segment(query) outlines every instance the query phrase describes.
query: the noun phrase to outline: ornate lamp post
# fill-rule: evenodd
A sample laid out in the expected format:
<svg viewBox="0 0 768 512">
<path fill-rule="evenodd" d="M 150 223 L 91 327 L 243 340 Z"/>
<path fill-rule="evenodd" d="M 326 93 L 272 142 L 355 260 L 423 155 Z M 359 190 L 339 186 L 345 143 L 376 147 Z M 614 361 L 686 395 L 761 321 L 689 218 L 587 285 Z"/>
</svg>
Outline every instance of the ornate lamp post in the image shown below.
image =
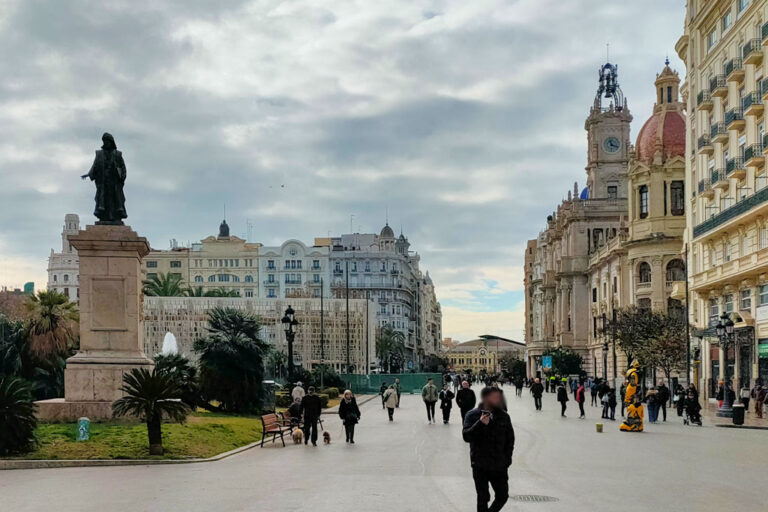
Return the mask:
<svg viewBox="0 0 768 512">
<path fill-rule="evenodd" d="M 603 368 L 604 372 L 603 378 L 604 376 L 604 381 L 607 381 L 607 363 L 608 345 L 607 341 L 603 343 L 602 351 L 603 359 Z"/>
<path fill-rule="evenodd" d="M 719 339 L 720 347 L 724 354 L 723 383 L 723 398 L 722 403 L 717 412 L 717 416 L 724 417 L 733 417 L 733 411 L 728 385 L 729 379 L 727 374 L 728 364 L 728 352 L 730 347 L 734 342 L 734 324 L 727 312 L 723 312 L 716 327 L 716 332 Z"/>
<path fill-rule="evenodd" d="M 295 329 L 299 324 L 295 317 L 295 312 L 291 306 L 289 305 L 285 311 L 284 316 L 281 321 L 283 325 L 288 347 L 288 379 L 289 383 L 293 384 L 294 369 L 293 348 L 293 344 L 295 337 Z"/>
</svg>

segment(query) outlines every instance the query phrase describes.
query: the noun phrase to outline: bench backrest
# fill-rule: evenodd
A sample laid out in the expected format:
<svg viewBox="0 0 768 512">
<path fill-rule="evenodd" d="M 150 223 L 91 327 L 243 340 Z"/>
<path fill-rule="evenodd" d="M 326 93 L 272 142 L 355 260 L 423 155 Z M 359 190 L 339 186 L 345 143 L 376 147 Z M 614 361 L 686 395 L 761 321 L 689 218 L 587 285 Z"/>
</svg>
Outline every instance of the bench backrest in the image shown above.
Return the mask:
<svg viewBox="0 0 768 512">
<path fill-rule="evenodd" d="M 278 419 L 277 415 L 273 413 L 274 414 L 270 414 L 261 416 L 263 427 L 265 429 L 269 428 L 271 426 L 278 424 Z"/>
</svg>

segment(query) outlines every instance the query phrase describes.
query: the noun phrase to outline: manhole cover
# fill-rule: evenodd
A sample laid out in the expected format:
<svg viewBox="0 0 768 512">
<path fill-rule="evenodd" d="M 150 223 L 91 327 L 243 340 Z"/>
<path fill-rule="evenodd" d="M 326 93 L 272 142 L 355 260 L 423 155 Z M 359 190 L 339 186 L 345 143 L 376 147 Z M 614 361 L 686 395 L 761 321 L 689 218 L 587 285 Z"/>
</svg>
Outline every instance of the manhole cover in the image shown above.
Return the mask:
<svg viewBox="0 0 768 512">
<path fill-rule="evenodd" d="M 514 495 L 509 498 L 514 501 L 525 502 L 556 502 L 560 500 L 554 497 L 541 495 Z"/>
</svg>

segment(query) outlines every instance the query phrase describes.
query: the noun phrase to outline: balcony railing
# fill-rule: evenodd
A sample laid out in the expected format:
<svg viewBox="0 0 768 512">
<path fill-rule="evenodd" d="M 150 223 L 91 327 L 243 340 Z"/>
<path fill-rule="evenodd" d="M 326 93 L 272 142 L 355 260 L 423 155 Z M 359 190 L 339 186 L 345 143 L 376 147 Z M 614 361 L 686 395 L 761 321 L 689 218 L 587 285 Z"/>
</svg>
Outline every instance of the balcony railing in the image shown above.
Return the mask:
<svg viewBox="0 0 768 512">
<path fill-rule="evenodd" d="M 744 158 L 734 157 L 726 160 L 726 167 L 725 165 L 726 174 L 729 175 L 734 172 L 738 170 L 742 170 L 745 168 L 744 163 Z"/>
<path fill-rule="evenodd" d="M 722 170 L 717 169 L 719 170 L 715 170 L 711 171 L 710 176 L 710 183 L 713 185 L 718 183 L 718 182 L 727 180 L 727 178 L 726 173 Z"/>
<path fill-rule="evenodd" d="M 744 116 L 742 108 L 734 108 L 727 111 L 725 115 L 725 122 L 726 126 L 730 126 L 733 123 L 744 120 Z"/>
<path fill-rule="evenodd" d="M 724 123 L 715 123 L 711 125 L 710 132 L 710 139 L 714 140 L 719 136 L 723 136 L 727 137 L 728 133 L 727 129 Z"/>
<path fill-rule="evenodd" d="M 742 47 L 742 58 L 747 64 L 752 64 L 758 61 L 762 60 L 762 50 L 761 39 L 755 38 L 746 42 Z"/>
<path fill-rule="evenodd" d="M 711 184 L 709 179 L 703 179 L 699 181 L 698 186 L 698 191 L 700 195 L 711 188 Z"/>
<path fill-rule="evenodd" d="M 763 103 L 762 98 L 762 94 L 757 92 L 753 92 L 748 94 L 742 98 L 742 109 L 746 111 L 750 107 L 754 105 L 762 105 Z"/>
<path fill-rule="evenodd" d="M 711 146 L 712 143 L 710 138 L 709 135 L 703 135 L 698 138 L 697 146 L 699 150 L 707 146 Z"/>
<path fill-rule="evenodd" d="M 724 210 L 705 221 L 694 227 L 694 238 L 698 237 L 733 219 L 759 205 L 768 201 L 768 188 L 765 188 L 738 202 L 734 205 Z"/>
<path fill-rule="evenodd" d="M 706 90 L 701 90 L 697 95 L 697 106 L 702 106 L 702 104 L 710 104 L 712 103 L 712 99 L 710 91 Z"/>
<path fill-rule="evenodd" d="M 744 149 L 744 156 L 743 158 L 745 162 L 749 162 L 752 158 L 764 158 L 763 153 L 763 144 L 754 144 L 749 146 Z"/>
<path fill-rule="evenodd" d="M 738 58 L 734 58 L 726 62 L 724 66 L 724 73 L 728 79 L 735 75 L 741 73 L 743 74 L 743 66 L 742 59 Z"/>
</svg>

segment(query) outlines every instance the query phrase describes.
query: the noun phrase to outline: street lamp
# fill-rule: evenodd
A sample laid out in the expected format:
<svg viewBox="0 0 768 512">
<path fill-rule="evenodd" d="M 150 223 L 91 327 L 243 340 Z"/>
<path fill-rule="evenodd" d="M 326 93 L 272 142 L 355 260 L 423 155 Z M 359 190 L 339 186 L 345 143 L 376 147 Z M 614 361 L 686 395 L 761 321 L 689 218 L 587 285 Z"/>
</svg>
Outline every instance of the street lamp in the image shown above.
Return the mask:
<svg viewBox="0 0 768 512">
<path fill-rule="evenodd" d="M 295 329 L 299 324 L 295 317 L 295 312 L 291 306 L 289 305 L 285 312 L 281 322 L 283 325 L 288 347 L 288 379 L 289 383 L 293 383 L 294 368 L 293 349 L 293 344 L 295 337 Z"/>
<path fill-rule="evenodd" d="M 731 345 L 734 341 L 734 324 L 727 312 L 723 312 L 718 323 L 715 328 L 719 341 L 720 347 L 724 354 L 723 363 L 724 364 L 723 371 L 724 378 L 723 381 L 723 399 L 717 412 L 717 416 L 724 417 L 733 417 L 733 411 L 732 404 L 730 401 L 730 394 L 728 388 L 728 352 Z"/>
<path fill-rule="evenodd" d="M 604 380 L 607 381 L 607 363 L 608 345 L 607 341 L 603 343 L 602 351 L 603 357 Z"/>
</svg>

